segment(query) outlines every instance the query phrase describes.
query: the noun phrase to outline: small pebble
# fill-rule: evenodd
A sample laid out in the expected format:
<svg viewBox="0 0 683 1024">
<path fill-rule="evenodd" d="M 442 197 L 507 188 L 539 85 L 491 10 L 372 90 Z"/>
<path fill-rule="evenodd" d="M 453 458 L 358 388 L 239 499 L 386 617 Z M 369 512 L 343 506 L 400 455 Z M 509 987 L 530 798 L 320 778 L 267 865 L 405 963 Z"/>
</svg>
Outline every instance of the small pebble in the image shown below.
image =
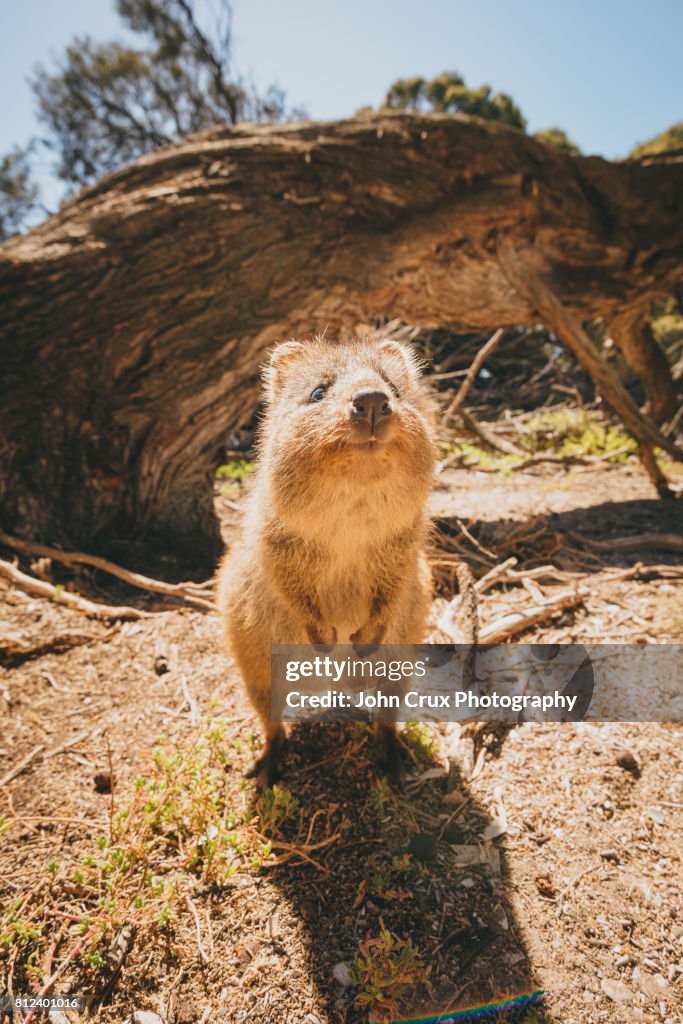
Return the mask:
<svg viewBox="0 0 683 1024">
<path fill-rule="evenodd" d="M 345 988 L 350 986 L 352 982 L 349 969 L 347 964 L 343 962 L 339 962 L 334 967 L 332 973 L 336 981 Z"/>
<path fill-rule="evenodd" d="M 113 783 L 112 775 L 108 772 L 100 772 L 95 774 L 93 781 L 94 781 L 94 787 L 96 792 L 102 794 L 112 793 Z"/>
<path fill-rule="evenodd" d="M 616 758 L 616 764 L 625 771 L 633 775 L 637 778 L 640 777 L 641 771 L 640 763 L 631 751 L 621 751 Z"/>
<path fill-rule="evenodd" d="M 604 978 L 601 981 L 601 987 L 603 991 L 612 1001 L 623 1002 L 631 1000 L 633 995 L 631 989 L 623 982 L 618 979 Z"/>
</svg>

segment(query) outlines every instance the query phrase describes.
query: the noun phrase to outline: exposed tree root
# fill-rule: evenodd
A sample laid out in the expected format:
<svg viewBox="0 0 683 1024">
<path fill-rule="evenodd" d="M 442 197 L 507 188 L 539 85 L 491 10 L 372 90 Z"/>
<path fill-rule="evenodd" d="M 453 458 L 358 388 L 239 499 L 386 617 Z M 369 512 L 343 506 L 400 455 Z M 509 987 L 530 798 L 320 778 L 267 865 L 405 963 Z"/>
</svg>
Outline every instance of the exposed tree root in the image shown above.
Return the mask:
<svg viewBox="0 0 683 1024">
<path fill-rule="evenodd" d="M 213 610 L 214 604 L 207 595 L 207 591 L 212 585 L 212 580 L 202 584 L 190 582 L 171 584 L 130 571 L 98 556 L 80 552 L 65 552 L 55 548 L 11 536 L 0 530 L 0 543 L 23 553 L 52 559 L 68 566 L 83 564 L 91 566 L 107 573 L 139 589 L 161 594 L 179 599 L 188 604 L 207 610 Z"/>
<path fill-rule="evenodd" d="M 0 576 L 5 578 L 22 591 L 39 597 L 51 599 L 55 603 L 97 619 L 112 620 L 128 620 L 152 617 L 153 613 L 127 606 L 109 606 L 93 602 L 76 594 L 24 573 L 11 563 L 0 559 Z"/>
</svg>

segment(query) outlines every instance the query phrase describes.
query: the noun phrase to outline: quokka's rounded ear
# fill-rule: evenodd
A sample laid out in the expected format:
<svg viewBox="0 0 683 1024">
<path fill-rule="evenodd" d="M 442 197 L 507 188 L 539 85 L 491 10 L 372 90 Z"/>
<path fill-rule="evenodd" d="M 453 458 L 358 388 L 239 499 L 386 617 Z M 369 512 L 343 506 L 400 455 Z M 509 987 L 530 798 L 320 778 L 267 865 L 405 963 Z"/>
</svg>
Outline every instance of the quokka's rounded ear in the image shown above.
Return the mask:
<svg viewBox="0 0 683 1024">
<path fill-rule="evenodd" d="M 390 339 L 386 339 L 381 344 L 381 354 L 391 358 L 394 363 L 401 367 L 401 371 L 404 377 L 412 381 L 416 381 L 420 378 L 421 369 L 420 360 L 409 346 Z"/>
<path fill-rule="evenodd" d="M 302 357 L 305 351 L 305 347 L 301 342 L 290 340 L 279 345 L 271 352 L 269 363 L 264 367 L 263 376 L 267 399 L 271 400 L 281 385 L 288 364 Z"/>
</svg>

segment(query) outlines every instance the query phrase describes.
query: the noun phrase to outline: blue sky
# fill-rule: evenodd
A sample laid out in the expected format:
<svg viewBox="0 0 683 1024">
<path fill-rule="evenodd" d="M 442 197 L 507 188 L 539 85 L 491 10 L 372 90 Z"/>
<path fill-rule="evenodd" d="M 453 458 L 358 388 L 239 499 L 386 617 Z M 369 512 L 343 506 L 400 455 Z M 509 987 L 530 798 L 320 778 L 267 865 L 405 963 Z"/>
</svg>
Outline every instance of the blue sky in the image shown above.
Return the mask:
<svg viewBox="0 0 683 1024">
<path fill-rule="evenodd" d="M 364 104 L 377 104 L 394 78 L 416 74 L 431 76 L 443 70 L 457 69 L 471 86 L 487 83 L 512 95 L 529 121 L 529 131 L 558 124 L 587 152 L 616 158 L 683 117 L 683 0 L 403 0 L 234 0 L 235 57 L 238 67 L 262 83 L 275 80 L 286 89 L 291 102 L 304 104 L 311 116 L 323 119 L 345 117 Z M 111 0 L 4 0 L 0 9 L 0 154 L 39 131 L 26 79 L 36 62 L 48 62 L 77 34 L 89 34 L 99 40 L 124 37 Z M 41 177 L 49 172 L 45 162 Z"/>
</svg>

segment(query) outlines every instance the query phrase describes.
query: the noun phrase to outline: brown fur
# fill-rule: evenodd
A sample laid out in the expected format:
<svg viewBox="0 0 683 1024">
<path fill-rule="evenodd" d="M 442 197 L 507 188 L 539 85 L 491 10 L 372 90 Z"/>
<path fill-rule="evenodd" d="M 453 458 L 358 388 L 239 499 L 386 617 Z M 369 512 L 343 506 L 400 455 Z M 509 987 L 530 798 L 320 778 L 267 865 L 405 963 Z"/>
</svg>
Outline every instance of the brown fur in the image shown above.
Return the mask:
<svg viewBox="0 0 683 1024">
<path fill-rule="evenodd" d="M 270 655 L 272 643 L 418 643 L 423 640 L 431 587 L 424 549 L 429 524 L 425 506 L 432 483 L 434 459 L 430 401 L 420 380 L 418 364 L 408 349 L 392 341 L 362 340 L 343 343 L 319 339 L 308 343 L 287 342 L 275 349 L 265 374 L 267 407 L 260 438 L 260 462 L 247 503 L 241 534 L 223 561 L 219 574 L 218 598 L 228 646 L 238 664 L 250 699 L 261 719 L 266 735 L 265 753 L 254 766 L 262 781 L 271 781 L 285 735 L 282 725 L 270 723 Z M 383 391 L 392 405 L 392 415 L 377 423 L 373 442 L 370 427 L 357 423 L 352 415 L 351 396 L 366 387 Z M 322 401 L 311 401 L 311 394 L 321 385 L 327 388 Z M 390 727 L 385 733 L 395 748 L 395 733 Z"/>
</svg>

